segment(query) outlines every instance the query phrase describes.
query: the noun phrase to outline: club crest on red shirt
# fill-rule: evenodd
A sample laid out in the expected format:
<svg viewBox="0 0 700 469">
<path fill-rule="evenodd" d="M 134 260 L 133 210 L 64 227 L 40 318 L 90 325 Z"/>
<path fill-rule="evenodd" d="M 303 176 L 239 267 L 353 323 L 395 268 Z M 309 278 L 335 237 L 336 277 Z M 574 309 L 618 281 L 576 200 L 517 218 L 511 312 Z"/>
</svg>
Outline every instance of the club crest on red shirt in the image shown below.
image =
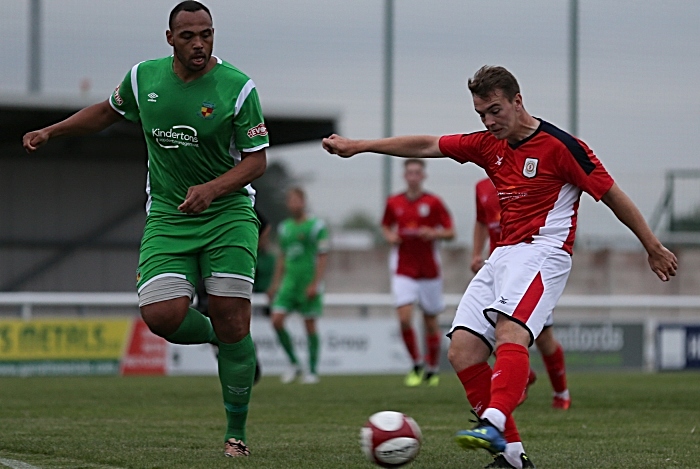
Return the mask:
<svg viewBox="0 0 700 469">
<path fill-rule="evenodd" d="M 525 161 L 522 174 L 528 178 L 532 178 L 536 176 L 538 163 L 538 158 L 526 158 Z"/>
</svg>

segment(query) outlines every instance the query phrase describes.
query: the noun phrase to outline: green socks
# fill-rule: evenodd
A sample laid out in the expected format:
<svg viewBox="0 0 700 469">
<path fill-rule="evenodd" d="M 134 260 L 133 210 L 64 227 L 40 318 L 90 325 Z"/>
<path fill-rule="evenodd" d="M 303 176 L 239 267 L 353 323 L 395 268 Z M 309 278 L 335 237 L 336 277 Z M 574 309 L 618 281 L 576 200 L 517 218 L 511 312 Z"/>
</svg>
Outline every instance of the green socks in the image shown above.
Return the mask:
<svg viewBox="0 0 700 469">
<path fill-rule="evenodd" d="M 250 401 L 256 366 L 255 350 L 253 341 L 249 333 L 245 338 L 234 344 L 219 343 L 218 366 L 219 376 L 222 387 L 224 404 L 227 418 L 227 428 L 225 436 L 225 441 L 232 437 L 246 442 L 246 434 L 245 430 L 248 411 L 248 405 Z"/>
<path fill-rule="evenodd" d="M 169 342 L 177 344 L 194 344 L 211 343 L 217 345 L 218 341 L 214 332 L 210 319 L 195 309 L 190 307 L 184 319 L 176 331 L 169 336 L 165 337 Z"/>
<path fill-rule="evenodd" d="M 289 358 L 292 364 L 297 365 L 298 361 L 295 355 L 293 346 L 291 338 L 285 328 L 280 329 L 276 331 L 279 341 Z"/>
<path fill-rule="evenodd" d="M 316 371 L 319 353 L 319 338 L 318 334 L 314 333 L 315 334 L 309 334 L 307 338 L 308 342 L 309 358 L 309 369 L 311 374 L 316 374 Z"/>
</svg>

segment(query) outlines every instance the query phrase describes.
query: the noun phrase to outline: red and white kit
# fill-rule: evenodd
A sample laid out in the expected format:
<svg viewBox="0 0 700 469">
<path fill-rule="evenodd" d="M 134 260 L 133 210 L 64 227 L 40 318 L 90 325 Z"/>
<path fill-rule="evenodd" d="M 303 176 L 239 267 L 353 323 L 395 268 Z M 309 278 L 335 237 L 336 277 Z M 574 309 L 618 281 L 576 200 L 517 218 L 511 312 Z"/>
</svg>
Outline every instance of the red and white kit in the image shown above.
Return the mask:
<svg viewBox="0 0 700 469">
<path fill-rule="evenodd" d="M 441 153 L 461 163 L 472 162 L 485 169 L 496 188 L 500 200 L 502 233 L 496 249 L 470 284 L 459 305 L 451 330 L 464 329 L 475 333 L 484 339 L 492 350 L 494 343 L 493 330 L 497 314 L 506 314 L 529 329 L 532 341 L 538 336 L 562 293 L 570 271 L 579 202 L 582 191 L 588 192 L 597 202 L 612 186 L 614 181 L 591 150 L 581 141 L 545 121 L 540 121 L 539 127 L 531 136 L 513 145 L 504 140 L 498 140 L 486 131 L 469 134 L 442 136 L 439 143 Z"/>
<path fill-rule="evenodd" d="M 501 218 L 501 209 L 497 191 L 490 179 L 486 178 L 481 180 L 477 183 L 475 188 L 476 198 L 476 221 L 482 223 L 487 227 L 489 235 L 490 245 L 489 253 L 491 253 L 496 247 L 501 235 L 501 228 L 500 224 Z"/>
<path fill-rule="evenodd" d="M 420 227 L 441 228 L 449 229 L 453 227 L 451 216 L 439 197 L 424 192 L 415 200 L 409 199 L 405 193 L 394 195 L 388 199 L 381 225 L 390 228 L 395 227 L 402 243 L 393 247 L 389 261 L 392 278 L 392 291 L 397 307 L 418 302 L 422 310 L 428 314 L 438 314 L 444 310 L 444 303 L 442 297 L 442 280 L 440 268 L 440 259 L 437 244 L 433 241 L 426 241 L 419 237 Z"/>
</svg>

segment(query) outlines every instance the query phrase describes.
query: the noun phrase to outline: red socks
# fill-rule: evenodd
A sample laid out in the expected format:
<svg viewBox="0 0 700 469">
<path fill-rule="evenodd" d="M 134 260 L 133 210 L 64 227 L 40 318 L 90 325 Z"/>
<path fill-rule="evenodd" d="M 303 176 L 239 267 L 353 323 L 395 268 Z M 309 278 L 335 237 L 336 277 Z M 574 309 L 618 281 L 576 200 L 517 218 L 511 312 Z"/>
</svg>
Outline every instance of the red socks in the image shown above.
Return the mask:
<svg viewBox="0 0 700 469">
<path fill-rule="evenodd" d="M 516 407 L 526 386 L 530 370 L 528 349 L 522 345 L 511 343 L 507 343 L 500 346 L 496 351 L 496 361 L 494 365 L 493 376 L 491 382 L 491 400 L 488 407 L 497 409 L 506 416 L 510 416 Z"/>
<path fill-rule="evenodd" d="M 457 375 L 464 387 L 468 400 L 479 416 L 489 405 L 491 393 L 491 381 L 492 371 L 490 367 L 485 361 L 467 368 L 458 373 Z M 509 414 L 507 417 L 504 432 L 504 437 L 508 443 L 521 441 L 513 416 Z"/>
<path fill-rule="evenodd" d="M 420 354 L 416 338 L 415 332 L 413 328 L 408 329 L 402 329 L 401 331 L 404 342 L 409 353 L 415 365 L 420 363 Z"/>
<path fill-rule="evenodd" d="M 425 360 L 428 370 L 437 370 L 439 362 L 440 348 L 441 337 L 440 333 L 426 335 L 426 355 Z"/>
<path fill-rule="evenodd" d="M 487 408 L 490 400 L 490 390 L 492 370 L 486 361 L 466 368 L 457 374 L 457 375 L 465 390 L 468 400 L 474 409 L 476 413 L 480 416 L 483 411 Z"/>
<path fill-rule="evenodd" d="M 567 390 L 567 383 L 565 367 L 564 354 L 562 347 L 559 345 L 554 353 L 548 356 L 541 355 L 549 376 L 554 392 L 561 393 Z"/>
</svg>

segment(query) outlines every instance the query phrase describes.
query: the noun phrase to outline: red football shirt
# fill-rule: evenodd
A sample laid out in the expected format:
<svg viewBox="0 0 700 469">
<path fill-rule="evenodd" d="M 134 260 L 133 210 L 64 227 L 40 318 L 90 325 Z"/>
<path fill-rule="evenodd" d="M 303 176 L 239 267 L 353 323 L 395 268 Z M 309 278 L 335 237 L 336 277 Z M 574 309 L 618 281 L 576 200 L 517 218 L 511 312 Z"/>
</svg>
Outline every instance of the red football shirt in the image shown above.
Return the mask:
<svg viewBox="0 0 700 469">
<path fill-rule="evenodd" d="M 490 240 L 490 253 L 496 248 L 501 235 L 501 228 L 500 224 L 501 218 L 501 207 L 497 191 L 490 179 L 486 178 L 476 183 L 476 220 L 481 223 L 487 226 Z"/>
<path fill-rule="evenodd" d="M 440 227 L 447 229 L 453 228 L 451 216 L 439 197 L 428 193 L 424 193 L 414 200 L 409 199 L 406 194 L 402 193 L 393 196 L 388 199 L 381 225 L 391 228 L 395 226 L 402 242 L 392 250 L 391 267 L 394 273 L 417 279 L 426 279 L 435 278 L 440 275 L 440 262 L 436 243 L 432 241 L 425 241 L 418 237 L 418 229 L 425 226 L 433 228 Z"/>
<path fill-rule="evenodd" d="M 611 188 L 614 182 L 599 160 L 585 143 L 544 120 L 533 134 L 512 146 L 505 140 L 498 140 L 487 131 L 458 135 L 442 136 L 439 142 L 441 153 L 461 163 L 472 162 L 485 169 L 496 188 L 500 199 L 502 233 L 498 246 L 511 245 L 523 242 L 551 245 L 572 253 L 577 220 L 577 213 L 581 192 L 586 191 L 597 201 Z"/>
</svg>

